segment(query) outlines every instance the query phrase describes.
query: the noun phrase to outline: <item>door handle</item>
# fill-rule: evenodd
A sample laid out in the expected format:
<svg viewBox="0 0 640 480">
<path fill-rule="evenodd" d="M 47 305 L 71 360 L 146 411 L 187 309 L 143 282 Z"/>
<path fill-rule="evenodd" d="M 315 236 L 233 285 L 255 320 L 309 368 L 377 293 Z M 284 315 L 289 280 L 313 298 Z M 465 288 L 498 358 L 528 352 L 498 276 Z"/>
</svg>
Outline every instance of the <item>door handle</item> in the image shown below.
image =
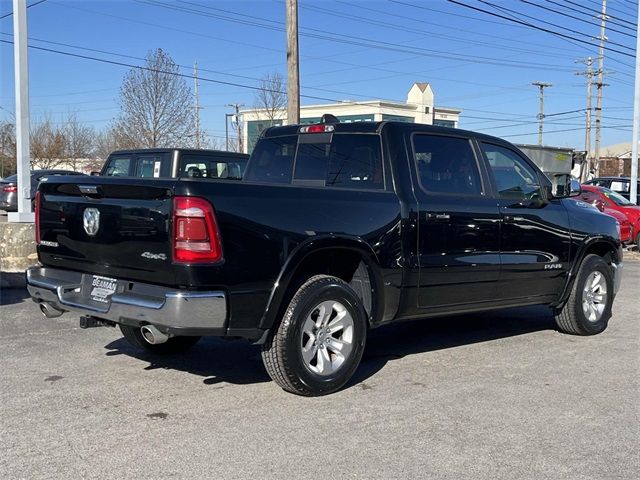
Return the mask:
<svg viewBox="0 0 640 480">
<path fill-rule="evenodd" d="M 525 218 L 520 216 L 506 215 L 505 216 L 504 214 L 503 219 L 505 223 L 510 223 L 521 222 L 525 221 Z"/>
<path fill-rule="evenodd" d="M 441 213 L 427 212 L 426 217 L 427 220 L 437 220 L 435 221 L 449 220 L 451 216 L 447 213 Z"/>
</svg>

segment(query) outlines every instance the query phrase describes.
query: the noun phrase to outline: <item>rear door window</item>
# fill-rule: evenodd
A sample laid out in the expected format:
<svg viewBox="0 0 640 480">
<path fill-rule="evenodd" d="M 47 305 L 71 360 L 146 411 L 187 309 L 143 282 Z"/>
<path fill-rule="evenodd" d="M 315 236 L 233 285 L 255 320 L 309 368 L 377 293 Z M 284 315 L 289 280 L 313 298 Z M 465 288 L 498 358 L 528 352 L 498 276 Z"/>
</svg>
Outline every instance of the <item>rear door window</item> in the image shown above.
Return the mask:
<svg viewBox="0 0 640 480">
<path fill-rule="evenodd" d="M 482 191 L 480 176 L 477 163 L 469 140 L 465 138 L 423 134 L 415 134 L 413 138 L 414 155 L 420 184 L 425 191 L 433 193 L 479 195 Z"/>
</svg>

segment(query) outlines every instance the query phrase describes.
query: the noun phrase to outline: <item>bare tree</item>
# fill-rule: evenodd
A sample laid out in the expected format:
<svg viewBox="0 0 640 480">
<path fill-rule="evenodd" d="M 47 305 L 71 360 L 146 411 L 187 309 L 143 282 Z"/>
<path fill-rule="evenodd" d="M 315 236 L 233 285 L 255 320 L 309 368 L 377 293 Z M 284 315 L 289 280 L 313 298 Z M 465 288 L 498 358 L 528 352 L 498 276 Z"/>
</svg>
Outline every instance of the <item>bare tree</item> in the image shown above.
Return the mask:
<svg viewBox="0 0 640 480">
<path fill-rule="evenodd" d="M 286 85 L 283 77 L 277 72 L 263 76 L 259 85 L 259 89 L 256 93 L 254 107 L 259 110 L 263 110 L 268 120 L 269 126 L 273 125 L 275 120 L 281 119 L 285 115 L 287 104 Z"/>
<path fill-rule="evenodd" d="M 92 156 L 95 147 L 96 133 L 94 128 L 83 124 L 79 121 L 75 113 L 70 113 L 67 118 L 63 127 L 63 131 L 65 138 L 65 163 L 70 166 L 73 170 L 77 171 L 87 162 L 81 162 L 81 160 L 85 160 Z"/>
<path fill-rule="evenodd" d="M 105 160 L 112 151 L 136 148 L 136 144 L 115 125 L 109 127 L 96 135 L 94 154 L 99 160 Z"/>
<path fill-rule="evenodd" d="M 45 118 L 31 128 L 30 137 L 31 163 L 31 168 L 48 169 L 53 168 L 64 162 L 66 141 L 63 129 L 58 126 L 52 121 L 50 117 L 45 116 Z"/>
<path fill-rule="evenodd" d="M 192 92 L 183 78 L 178 76 L 179 68 L 167 53 L 160 48 L 147 55 L 145 69 L 133 68 L 125 77 L 120 90 L 120 105 L 121 111 L 115 127 L 119 134 L 124 136 L 131 145 L 142 148 L 187 146 L 193 143 L 194 119 L 194 111 L 192 105 Z"/>
<path fill-rule="evenodd" d="M 6 120 L 0 120 L 0 177 L 3 178 L 16 172 L 16 149 L 15 126 L 14 124 Z"/>
</svg>

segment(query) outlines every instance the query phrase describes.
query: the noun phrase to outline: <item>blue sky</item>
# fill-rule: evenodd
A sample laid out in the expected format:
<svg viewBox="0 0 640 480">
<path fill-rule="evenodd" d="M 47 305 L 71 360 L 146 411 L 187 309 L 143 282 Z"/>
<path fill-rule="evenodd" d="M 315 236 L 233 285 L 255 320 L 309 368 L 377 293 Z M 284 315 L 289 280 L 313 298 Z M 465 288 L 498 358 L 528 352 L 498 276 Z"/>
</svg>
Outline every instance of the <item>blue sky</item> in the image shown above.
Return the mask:
<svg viewBox="0 0 640 480">
<path fill-rule="evenodd" d="M 538 90 L 530 82 L 543 81 L 554 84 L 545 91 L 545 114 L 550 115 L 545 122 L 545 144 L 584 148 L 584 111 L 586 100 L 586 80 L 575 73 L 585 68 L 574 61 L 598 54 L 595 40 L 599 33 L 599 21 L 593 17 L 601 2 L 597 0 L 459 0 L 465 4 L 506 17 L 515 18 L 572 38 L 561 37 L 443 0 L 353 1 L 300 1 L 299 9 L 301 84 L 302 104 L 326 103 L 330 100 L 389 99 L 403 101 L 413 81 L 432 83 L 437 105 L 463 109 L 460 126 L 524 143 L 537 143 Z M 255 105 L 255 87 L 262 76 L 277 71 L 286 76 L 285 6 L 283 0 L 244 1 L 178 0 L 81 1 L 49 0 L 28 9 L 30 45 L 127 64 L 142 65 L 146 52 L 160 47 L 190 74 L 195 60 L 200 68 L 201 120 L 207 135 L 221 143 L 224 136 L 224 114 L 230 112 L 229 103 Z M 118 114 L 118 91 L 128 68 L 43 50 L 29 49 L 31 114 L 35 120 L 49 113 L 56 122 L 69 112 L 101 130 Z M 609 0 L 610 25 L 608 47 L 619 52 L 606 51 L 602 145 L 631 141 L 637 3 L 632 0 Z M 0 119 L 14 110 L 12 45 L 0 43 Z M 12 16 L 0 20 L 0 40 L 12 40 Z M 12 11 L 12 1 L 0 0 L 0 18 Z"/>
</svg>

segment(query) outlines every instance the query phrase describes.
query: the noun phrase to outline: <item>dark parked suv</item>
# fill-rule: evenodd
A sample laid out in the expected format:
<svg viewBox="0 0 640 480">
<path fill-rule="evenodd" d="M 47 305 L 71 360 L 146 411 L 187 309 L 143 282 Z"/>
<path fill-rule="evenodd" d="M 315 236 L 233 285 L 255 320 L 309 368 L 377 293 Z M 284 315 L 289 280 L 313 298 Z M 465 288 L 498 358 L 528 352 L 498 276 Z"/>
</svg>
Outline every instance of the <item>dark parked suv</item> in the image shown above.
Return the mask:
<svg viewBox="0 0 640 480">
<path fill-rule="evenodd" d="M 17 193 L 18 189 L 17 184 L 17 175 L 12 175 L 0 181 L 0 210 L 13 211 L 17 211 Z M 47 176 L 60 175 L 85 175 L 78 172 L 67 170 L 50 170 L 39 170 L 31 172 L 31 182 L 30 197 L 33 202 L 40 179 Z"/>
<path fill-rule="evenodd" d="M 630 199 L 630 177 L 599 177 L 588 181 L 584 184 L 590 185 L 594 185 L 607 188 L 620 194 L 625 198 L 633 202 L 637 205 L 640 205 L 640 181 L 638 181 L 637 196 L 635 200 Z"/>
</svg>

